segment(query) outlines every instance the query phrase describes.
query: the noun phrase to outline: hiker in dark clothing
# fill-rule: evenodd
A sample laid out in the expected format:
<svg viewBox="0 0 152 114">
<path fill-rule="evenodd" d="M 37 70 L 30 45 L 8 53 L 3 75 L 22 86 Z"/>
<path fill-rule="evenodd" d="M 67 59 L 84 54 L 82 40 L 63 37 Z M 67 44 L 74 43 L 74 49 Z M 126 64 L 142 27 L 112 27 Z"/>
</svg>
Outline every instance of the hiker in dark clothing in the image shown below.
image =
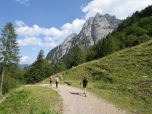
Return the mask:
<svg viewBox="0 0 152 114">
<path fill-rule="evenodd" d="M 82 82 L 83 84 L 84 92 L 86 98 L 86 88 L 88 81 L 85 75 L 84 78 Z M 80 84 L 81 84 L 81 83 L 80 82 Z"/>
</svg>

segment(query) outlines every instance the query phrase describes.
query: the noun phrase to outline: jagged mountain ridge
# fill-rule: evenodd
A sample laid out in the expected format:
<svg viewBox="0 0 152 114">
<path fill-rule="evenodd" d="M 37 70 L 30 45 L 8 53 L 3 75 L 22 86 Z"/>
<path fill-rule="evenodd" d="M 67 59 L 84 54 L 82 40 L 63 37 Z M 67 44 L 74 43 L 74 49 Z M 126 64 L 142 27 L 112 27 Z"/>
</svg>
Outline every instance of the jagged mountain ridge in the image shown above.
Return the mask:
<svg viewBox="0 0 152 114">
<path fill-rule="evenodd" d="M 55 58 L 62 59 L 67 55 L 69 51 L 73 46 L 77 44 L 81 41 L 83 47 L 87 48 L 95 44 L 101 39 L 105 37 L 117 27 L 122 21 L 114 16 L 112 16 L 108 14 L 103 15 L 103 16 L 99 13 L 97 13 L 95 17 L 91 17 L 87 20 L 86 21 L 82 28 L 82 29 L 78 35 L 75 33 L 70 34 L 68 37 L 66 37 L 62 44 L 61 44 L 53 49 L 47 54 L 46 59 L 46 61 L 47 59 L 50 63 L 53 57 L 53 59 Z"/>
</svg>

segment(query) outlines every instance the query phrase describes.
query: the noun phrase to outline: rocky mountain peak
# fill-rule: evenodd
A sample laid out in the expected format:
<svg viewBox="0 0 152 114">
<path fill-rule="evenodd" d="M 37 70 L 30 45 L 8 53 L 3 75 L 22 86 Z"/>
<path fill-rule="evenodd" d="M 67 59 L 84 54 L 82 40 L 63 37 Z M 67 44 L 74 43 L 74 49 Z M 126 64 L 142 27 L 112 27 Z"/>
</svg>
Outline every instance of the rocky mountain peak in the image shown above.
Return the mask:
<svg viewBox="0 0 152 114">
<path fill-rule="evenodd" d="M 98 11 L 95 17 L 101 17 L 102 16 Z"/>
<path fill-rule="evenodd" d="M 119 18 L 118 20 L 115 15 L 112 16 L 108 14 L 104 14 L 106 15 L 103 15 L 107 20 L 112 27 L 116 27 L 122 22 Z"/>
<path fill-rule="evenodd" d="M 95 17 L 91 17 L 87 20 L 86 21 L 81 30 L 79 34 L 73 33 L 66 37 L 62 44 L 61 44 L 49 52 L 46 58 L 46 60 L 48 60 L 50 62 L 52 58 L 54 58 L 53 59 L 57 57 L 58 59 L 62 59 L 68 54 L 70 49 L 74 46 L 78 44 L 79 44 L 80 40 L 82 43 L 82 45 L 85 49 L 95 44 L 101 39 L 105 37 L 117 27 L 122 21 L 116 18 L 116 16 L 112 16 L 108 14 L 103 15 L 103 17 L 98 11 Z"/>
</svg>

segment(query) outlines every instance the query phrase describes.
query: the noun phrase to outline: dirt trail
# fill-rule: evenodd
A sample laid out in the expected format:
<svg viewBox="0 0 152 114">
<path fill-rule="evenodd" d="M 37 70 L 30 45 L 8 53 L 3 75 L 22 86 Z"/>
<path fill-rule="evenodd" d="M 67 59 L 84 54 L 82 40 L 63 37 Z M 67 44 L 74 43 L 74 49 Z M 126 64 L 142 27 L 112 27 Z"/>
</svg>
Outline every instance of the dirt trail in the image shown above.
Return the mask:
<svg viewBox="0 0 152 114">
<path fill-rule="evenodd" d="M 60 86 L 56 89 L 54 83 L 52 87 L 48 84 L 40 84 L 40 86 L 44 86 L 49 87 L 59 92 L 59 93 L 63 99 L 63 105 L 64 103 L 63 110 L 64 114 L 126 114 L 126 111 L 123 111 L 117 108 L 113 105 L 105 102 L 103 99 L 99 99 L 92 94 L 87 92 L 87 97 L 84 97 L 84 95 L 83 90 L 78 89 L 70 86 L 64 85 L 58 85 Z"/>
</svg>

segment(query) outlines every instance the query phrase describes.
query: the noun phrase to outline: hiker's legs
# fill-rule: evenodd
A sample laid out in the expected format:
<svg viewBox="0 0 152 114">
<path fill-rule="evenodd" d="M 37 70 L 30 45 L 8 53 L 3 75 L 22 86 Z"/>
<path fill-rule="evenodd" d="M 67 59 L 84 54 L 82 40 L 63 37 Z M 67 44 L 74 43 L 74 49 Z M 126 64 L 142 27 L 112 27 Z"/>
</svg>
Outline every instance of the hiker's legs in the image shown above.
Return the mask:
<svg viewBox="0 0 152 114">
<path fill-rule="evenodd" d="M 86 94 L 86 88 L 84 88 L 84 94 Z"/>
<path fill-rule="evenodd" d="M 56 82 L 56 89 L 58 86 L 58 82 Z"/>
<path fill-rule="evenodd" d="M 83 85 L 85 97 L 86 97 L 86 85 Z"/>
<path fill-rule="evenodd" d="M 50 81 L 50 85 L 52 86 L 52 81 Z"/>
</svg>

